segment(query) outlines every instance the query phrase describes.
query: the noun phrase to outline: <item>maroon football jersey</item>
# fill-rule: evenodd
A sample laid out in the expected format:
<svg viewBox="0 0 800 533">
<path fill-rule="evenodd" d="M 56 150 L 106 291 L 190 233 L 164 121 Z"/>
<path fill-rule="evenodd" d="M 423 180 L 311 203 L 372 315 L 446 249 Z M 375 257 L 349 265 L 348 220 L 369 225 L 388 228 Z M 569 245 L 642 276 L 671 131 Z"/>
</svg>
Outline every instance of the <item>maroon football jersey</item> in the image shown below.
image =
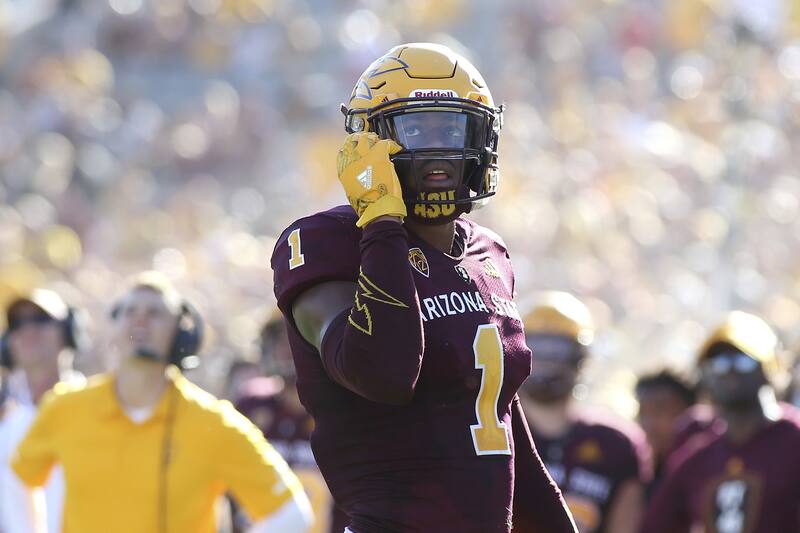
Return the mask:
<svg viewBox="0 0 800 533">
<path fill-rule="evenodd" d="M 670 472 L 657 490 L 647 511 L 641 533 L 678 533 L 687 531 L 709 533 L 792 533 L 800 531 L 800 429 L 796 418 L 784 417 L 762 429 L 743 445 L 734 445 L 723 435 L 705 432 L 705 441 L 693 439 L 670 459 Z"/>
<path fill-rule="evenodd" d="M 341 533 L 349 521 L 343 513 L 335 508 L 326 484 L 322 478 L 310 447 L 310 436 L 313 429 L 313 421 L 306 411 L 298 413 L 296 409 L 291 407 L 293 401 L 289 396 L 295 393 L 290 387 L 277 392 L 269 390 L 260 391 L 258 387 L 249 386 L 270 378 L 253 378 L 245 387 L 245 395 L 236 402 L 236 408 L 253 422 L 287 462 L 300 480 L 311 502 L 315 517 L 314 525 L 309 533 Z"/>
<path fill-rule="evenodd" d="M 306 412 L 299 413 L 289 407 L 286 395 L 293 393 L 288 390 L 283 390 L 276 394 L 246 394 L 236 402 L 236 408 L 253 422 L 292 468 L 297 467 L 317 466 L 308 443 L 313 429 L 313 421 Z"/>
<path fill-rule="evenodd" d="M 674 453 L 685 445 L 695 437 L 710 431 L 715 434 L 720 434 L 724 431 L 725 423 L 716 416 L 712 407 L 708 405 L 700 404 L 691 407 L 678 418 L 675 425 L 675 432 L 670 453 L 670 455 Z"/>
<path fill-rule="evenodd" d="M 608 512 L 619 487 L 628 480 L 647 481 L 650 471 L 644 436 L 637 431 L 606 419 L 577 417 L 566 435 L 556 439 L 544 437 L 536 433 L 535 426 L 530 426 L 539 453 L 551 475 L 562 491 L 581 533 L 609 533 L 606 528 Z"/>
<path fill-rule="evenodd" d="M 409 232 L 409 261 L 413 268 L 424 331 L 423 363 L 412 401 L 408 405 L 394 406 L 369 401 L 332 381 L 325 371 L 319 355 L 290 323 L 289 335 L 297 369 L 300 398 L 317 423 L 311 440 L 315 457 L 338 504 L 352 517 L 351 529 L 357 533 L 418 532 L 509 532 L 513 490 L 513 449 L 510 408 L 518 388 L 531 371 L 531 353 L 525 343 L 521 320 L 513 302 L 514 278 L 507 250 L 497 235 L 465 219 L 456 220 L 456 230 L 465 248 L 459 257 L 447 256 Z M 356 216 L 350 206 L 343 206 L 296 221 L 279 238 L 272 260 L 278 305 L 288 318 L 293 300 L 301 291 L 327 280 L 358 280 L 361 231 L 355 226 Z"/>
</svg>

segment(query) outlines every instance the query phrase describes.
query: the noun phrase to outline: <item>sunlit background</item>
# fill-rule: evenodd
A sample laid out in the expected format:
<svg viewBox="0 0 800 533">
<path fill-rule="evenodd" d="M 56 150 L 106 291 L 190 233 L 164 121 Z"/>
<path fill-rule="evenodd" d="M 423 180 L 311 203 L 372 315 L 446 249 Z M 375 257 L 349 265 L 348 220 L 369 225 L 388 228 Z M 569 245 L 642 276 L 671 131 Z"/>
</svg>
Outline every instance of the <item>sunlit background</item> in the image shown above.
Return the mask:
<svg viewBox="0 0 800 533">
<path fill-rule="evenodd" d="M 89 373 L 107 365 L 104 339 L 107 312 L 128 274 L 151 267 L 169 274 L 208 318 L 212 335 L 196 379 L 217 392 L 233 358 L 254 358 L 258 328 L 274 304 L 269 259 L 277 234 L 295 218 L 345 201 L 335 176 L 335 153 L 344 135 L 338 104 L 347 100 L 354 81 L 371 60 L 401 41 L 433 41 L 447 44 L 470 58 L 484 74 L 497 100 L 507 102 L 506 126 L 501 139 L 502 180 L 499 195 L 474 218 L 498 231 L 508 242 L 517 271 L 520 306 L 538 289 L 570 289 L 590 305 L 600 330 L 586 378 L 588 398 L 630 414 L 629 390 L 636 373 L 665 363 L 690 369 L 697 345 L 726 310 L 740 308 L 761 314 L 775 326 L 789 346 L 800 337 L 800 61 L 799 3 L 774 0 L 475 0 L 0 0 L 0 305 L 25 286 L 48 285 L 91 312 L 96 346 L 77 363 Z"/>
</svg>

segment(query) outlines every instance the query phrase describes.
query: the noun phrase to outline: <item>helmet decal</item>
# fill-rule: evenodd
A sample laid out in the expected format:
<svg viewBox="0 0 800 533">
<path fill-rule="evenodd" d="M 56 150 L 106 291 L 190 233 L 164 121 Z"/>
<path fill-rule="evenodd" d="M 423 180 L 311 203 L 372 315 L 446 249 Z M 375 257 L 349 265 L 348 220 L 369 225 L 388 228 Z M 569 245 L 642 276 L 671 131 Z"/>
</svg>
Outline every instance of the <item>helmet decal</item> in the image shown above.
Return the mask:
<svg viewBox="0 0 800 533">
<path fill-rule="evenodd" d="M 390 55 L 386 55 L 379 59 L 367 73 L 364 77 L 369 79 L 398 70 L 404 70 L 409 68 L 409 65 L 398 57 Z"/>
<path fill-rule="evenodd" d="M 355 87 L 352 95 L 350 101 L 357 98 L 371 100 L 373 97 L 372 91 L 369 86 L 364 79 L 360 79 L 357 83 Z"/>
</svg>

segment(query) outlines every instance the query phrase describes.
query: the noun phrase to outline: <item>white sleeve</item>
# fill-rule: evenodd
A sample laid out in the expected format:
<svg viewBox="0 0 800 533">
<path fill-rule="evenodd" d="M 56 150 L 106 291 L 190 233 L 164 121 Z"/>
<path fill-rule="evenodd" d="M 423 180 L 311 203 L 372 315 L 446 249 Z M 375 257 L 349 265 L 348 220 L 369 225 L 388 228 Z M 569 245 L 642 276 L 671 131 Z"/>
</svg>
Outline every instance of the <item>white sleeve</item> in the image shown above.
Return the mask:
<svg viewBox="0 0 800 533">
<path fill-rule="evenodd" d="M 46 504 L 42 488 L 30 489 L 15 480 L 18 487 L 11 493 L 5 492 L 9 485 L 4 486 L 4 515 L 0 526 L 0 530 L 4 533 L 44 533 L 48 532 L 46 516 Z"/>
<path fill-rule="evenodd" d="M 3 501 L 0 507 L 0 530 L 4 533 L 38 533 L 47 531 L 46 518 L 47 513 L 44 492 L 41 488 L 31 489 L 24 485 L 17 477 L 10 467 L 10 461 L 11 453 L 20 439 L 29 424 L 29 417 L 20 408 L 9 414 L 0 426 L 0 493 Z"/>
<path fill-rule="evenodd" d="M 313 522 L 311 507 L 303 505 L 303 501 L 307 504 L 308 500 L 298 501 L 298 498 L 293 498 L 273 513 L 252 525 L 247 531 L 247 533 L 272 533 L 276 532 L 287 533 L 307 533 Z"/>
</svg>

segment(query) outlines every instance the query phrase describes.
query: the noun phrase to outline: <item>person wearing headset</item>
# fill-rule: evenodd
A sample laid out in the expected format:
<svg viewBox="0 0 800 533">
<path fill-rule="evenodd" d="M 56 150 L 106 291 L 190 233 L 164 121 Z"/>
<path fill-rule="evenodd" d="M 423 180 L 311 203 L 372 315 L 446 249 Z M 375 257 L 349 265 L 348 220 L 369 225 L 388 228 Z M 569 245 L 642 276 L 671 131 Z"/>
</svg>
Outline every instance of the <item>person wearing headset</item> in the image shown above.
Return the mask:
<svg viewBox="0 0 800 533">
<path fill-rule="evenodd" d="M 87 337 L 81 313 L 70 306 L 55 292 L 40 288 L 36 288 L 13 299 L 5 309 L 7 329 L 0 339 L 0 365 L 8 374 L 8 408 L 0 429 L 0 533 L 27 533 L 45 530 L 54 533 L 60 531 L 64 486 L 63 473 L 57 467 L 42 491 L 31 492 L 22 484 L 9 467 L 9 458 L 34 420 L 43 395 L 59 381 L 84 383 L 83 376 L 71 369 L 72 352 L 81 352 L 85 346 Z"/>
<path fill-rule="evenodd" d="M 138 275 L 112 312 L 114 333 L 113 343 L 119 357 L 115 371 L 92 378 L 85 388 L 59 384 L 43 400 L 41 410 L 12 460 L 12 468 L 26 484 L 33 487 L 45 483 L 53 465 L 60 462 L 65 472 L 66 494 L 63 523 L 64 531 L 132 533 L 213 533 L 216 529 L 216 502 L 226 491 L 233 495 L 252 519 L 251 533 L 274 531 L 287 533 L 306 532 L 311 522 L 310 504 L 295 474 L 255 427 L 227 402 L 221 401 L 189 382 L 176 367 L 185 357 L 197 353 L 202 342 L 203 323 L 200 315 L 180 295 L 167 278 L 153 271 Z"/>
</svg>

